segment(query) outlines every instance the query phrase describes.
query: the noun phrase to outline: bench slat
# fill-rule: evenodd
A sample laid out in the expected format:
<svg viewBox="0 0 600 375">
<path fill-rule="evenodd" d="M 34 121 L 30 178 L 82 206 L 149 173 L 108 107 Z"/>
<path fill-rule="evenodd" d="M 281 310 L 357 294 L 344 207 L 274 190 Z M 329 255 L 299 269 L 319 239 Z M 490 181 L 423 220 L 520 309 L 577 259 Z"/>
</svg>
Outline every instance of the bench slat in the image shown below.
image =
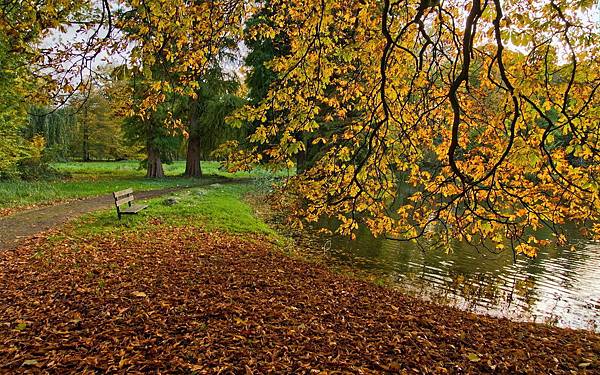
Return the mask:
<svg viewBox="0 0 600 375">
<path fill-rule="evenodd" d="M 125 214 L 136 214 L 142 210 L 147 208 L 149 205 L 131 204 L 134 200 L 133 189 L 129 188 L 122 191 L 117 192 L 113 192 L 113 196 L 115 200 L 115 204 L 117 212 L 118 218 L 121 219 L 121 216 Z M 121 206 L 125 206 L 122 209 Z"/>
<path fill-rule="evenodd" d="M 134 201 L 134 197 L 133 195 L 129 195 L 129 196 L 124 197 L 116 200 L 115 202 L 116 206 L 121 206 L 130 202 Z"/>
<path fill-rule="evenodd" d="M 132 206 L 120 211 L 123 214 L 135 214 L 148 207 L 147 205 L 134 205 Z"/>
<path fill-rule="evenodd" d="M 133 189 L 131 188 L 126 189 L 121 191 L 115 192 L 114 191 L 113 196 L 116 198 L 114 199 L 119 199 L 120 197 L 133 194 Z"/>
</svg>

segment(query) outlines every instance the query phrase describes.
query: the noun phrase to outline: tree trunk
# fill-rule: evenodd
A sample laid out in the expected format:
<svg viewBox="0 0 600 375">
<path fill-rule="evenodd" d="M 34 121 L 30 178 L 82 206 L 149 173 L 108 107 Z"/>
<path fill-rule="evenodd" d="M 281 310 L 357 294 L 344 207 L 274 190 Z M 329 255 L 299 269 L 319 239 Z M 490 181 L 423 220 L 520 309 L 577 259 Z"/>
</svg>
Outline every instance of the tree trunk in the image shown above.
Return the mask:
<svg viewBox="0 0 600 375">
<path fill-rule="evenodd" d="M 303 173 L 306 169 L 306 151 L 302 150 L 296 154 L 296 170 L 297 174 L 299 174 Z"/>
<path fill-rule="evenodd" d="M 186 177 L 190 177 L 195 178 L 202 177 L 202 173 L 200 157 L 200 142 L 198 118 L 198 104 L 197 99 L 190 102 L 189 127 L 189 137 L 186 158 L 186 169 L 184 175 Z"/>
<path fill-rule="evenodd" d="M 160 178 L 164 177 L 164 172 L 160 156 L 160 151 L 155 148 L 151 146 L 148 146 L 147 170 L 146 178 Z"/>
<path fill-rule="evenodd" d="M 89 162 L 90 160 L 89 143 L 89 131 L 88 114 L 87 103 L 84 108 L 83 125 L 83 142 L 82 147 L 83 153 L 82 158 L 83 162 Z"/>
<path fill-rule="evenodd" d="M 200 137 L 196 135 L 191 135 L 188 141 L 187 153 L 186 158 L 186 167 L 185 171 L 184 176 L 189 177 L 197 178 L 202 176 L 202 171 L 200 157 Z"/>
</svg>

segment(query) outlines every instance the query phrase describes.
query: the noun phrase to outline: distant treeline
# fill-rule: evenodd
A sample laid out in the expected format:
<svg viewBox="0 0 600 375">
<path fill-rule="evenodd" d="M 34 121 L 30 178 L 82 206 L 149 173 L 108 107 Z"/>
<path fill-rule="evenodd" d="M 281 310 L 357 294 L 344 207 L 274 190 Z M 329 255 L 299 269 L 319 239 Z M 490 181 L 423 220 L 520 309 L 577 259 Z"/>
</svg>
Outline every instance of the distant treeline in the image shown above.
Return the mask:
<svg viewBox="0 0 600 375">
<path fill-rule="evenodd" d="M 136 158 L 141 156 L 139 148 L 126 140 L 122 127 L 124 121 L 120 118 L 111 116 L 106 107 L 102 107 L 96 98 L 90 97 L 86 103 L 80 107 L 69 106 L 55 110 L 48 108 L 35 108 L 30 112 L 28 124 L 23 130 L 24 137 L 31 140 L 36 136 L 42 136 L 45 142 L 45 152 L 50 161 L 57 161 L 80 160 L 84 161 L 97 160 L 118 160 Z"/>
</svg>

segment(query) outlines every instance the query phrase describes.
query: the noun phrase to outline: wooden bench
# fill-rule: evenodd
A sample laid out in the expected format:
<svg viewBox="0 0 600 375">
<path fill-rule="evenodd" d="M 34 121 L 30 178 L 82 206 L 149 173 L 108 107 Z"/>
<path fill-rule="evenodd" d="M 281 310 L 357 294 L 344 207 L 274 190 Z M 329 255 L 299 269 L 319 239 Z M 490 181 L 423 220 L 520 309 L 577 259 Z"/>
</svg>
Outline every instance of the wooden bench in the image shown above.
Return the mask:
<svg viewBox="0 0 600 375">
<path fill-rule="evenodd" d="M 133 191 L 131 188 L 124 190 L 112 193 L 115 200 L 115 204 L 119 221 L 122 215 L 131 215 L 136 214 L 142 210 L 148 207 L 147 205 L 141 205 L 133 204 L 134 200 Z"/>
</svg>

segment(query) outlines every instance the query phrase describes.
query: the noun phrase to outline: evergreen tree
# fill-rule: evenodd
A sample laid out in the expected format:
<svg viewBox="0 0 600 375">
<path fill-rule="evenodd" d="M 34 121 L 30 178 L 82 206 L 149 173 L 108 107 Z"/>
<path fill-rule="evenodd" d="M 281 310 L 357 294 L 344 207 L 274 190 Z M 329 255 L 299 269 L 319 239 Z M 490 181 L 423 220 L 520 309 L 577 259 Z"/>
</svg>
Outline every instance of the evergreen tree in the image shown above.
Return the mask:
<svg viewBox="0 0 600 375">
<path fill-rule="evenodd" d="M 190 177 L 202 177 L 201 158 L 210 158 L 210 153 L 218 147 L 222 142 L 235 138 L 242 138 L 241 130 L 226 126 L 225 119 L 233 110 L 242 106 L 245 102 L 236 94 L 240 87 L 233 74 L 226 74 L 220 65 L 216 64 L 200 81 L 200 88 L 197 92 L 197 98 L 189 100 L 188 141 L 185 176 Z"/>
<path fill-rule="evenodd" d="M 249 51 L 245 59 L 245 64 L 248 68 L 245 81 L 248 88 L 248 96 L 252 104 L 256 104 L 266 97 L 269 88 L 276 78 L 276 74 L 271 68 L 267 66 L 274 58 L 285 55 L 289 50 L 287 39 L 281 34 L 275 35 L 253 34 L 248 31 L 253 28 L 263 25 L 272 26 L 272 18 L 276 11 L 272 6 L 270 1 L 264 1 L 260 10 L 253 15 L 246 23 L 246 29 L 244 43 L 247 47 Z"/>
<path fill-rule="evenodd" d="M 123 128 L 130 145 L 140 146 L 147 156 L 143 162 L 147 170 L 146 177 L 151 178 L 164 178 L 163 162 L 171 162 L 175 157 L 182 139 L 180 130 L 173 126 L 167 126 L 169 118 L 172 114 L 174 107 L 173 103 L 178 98 L 174 96 L 172 100 L 168 100 L 157 105 L 154 109 L 146 111 L 143 115 L 137 114 L 130 116 L 125 119 Z M 148 71 L 144 73 L 138 70 L 134 70 L 129 73 L 129 82 L 134 107 L 139 106 L 144 97 L 145 92 L 153 80 L 144 77 L 152 77 L 157 73 Z"/>
</svg>

